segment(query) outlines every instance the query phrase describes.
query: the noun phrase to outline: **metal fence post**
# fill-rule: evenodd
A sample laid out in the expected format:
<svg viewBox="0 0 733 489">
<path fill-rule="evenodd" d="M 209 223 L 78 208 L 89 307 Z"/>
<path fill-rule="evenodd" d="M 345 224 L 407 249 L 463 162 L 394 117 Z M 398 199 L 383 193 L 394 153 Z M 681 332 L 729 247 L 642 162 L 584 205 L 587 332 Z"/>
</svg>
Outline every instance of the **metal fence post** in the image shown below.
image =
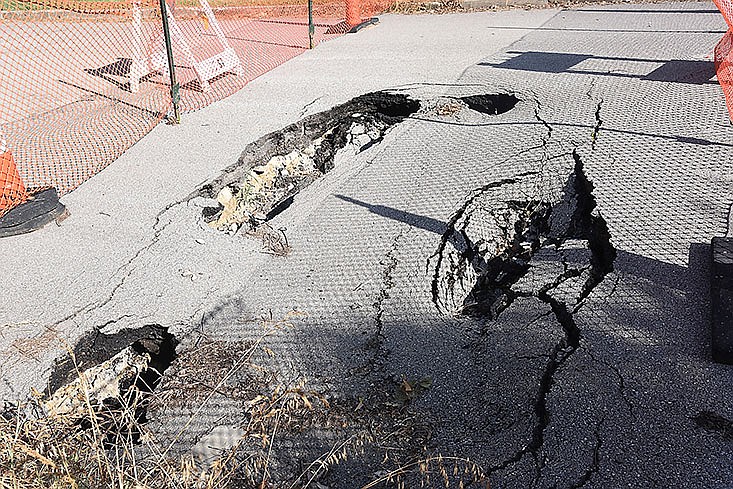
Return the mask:
<svg viewBox="0 0 733 489">
<path fill-rule="evenodd" d="M 170 91 L 174 112 L 174 123 L 180 123 L 180 113 L 179 109 L 180 95 L 180 88 L 176 80 L 174 60 L 173 56 L 172 41 L 170 33 L 168 18 L 168 10 L 166 0 L 159 0 L 161 12 L 162 24 L 167 54 L 168 65 L 171 85 Z"/>
<path fill-rule="evenodd" d="M 309 49 L 313 49 L 314 45 L 314 41 L 315 27 L 313 20 L 313 0 L 308 0 L 308 15 L 309 37 Z"/>
</svg>

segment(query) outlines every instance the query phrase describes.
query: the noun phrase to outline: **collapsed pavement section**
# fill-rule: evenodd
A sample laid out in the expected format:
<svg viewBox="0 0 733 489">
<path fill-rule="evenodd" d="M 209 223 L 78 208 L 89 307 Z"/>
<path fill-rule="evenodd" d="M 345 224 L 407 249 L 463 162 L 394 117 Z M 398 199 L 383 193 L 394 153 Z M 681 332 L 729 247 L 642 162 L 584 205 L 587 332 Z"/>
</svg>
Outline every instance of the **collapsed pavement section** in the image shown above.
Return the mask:
<svg viewBox="0 0 733 489">
<path fill-rule="evenodd" d="M 419 110 L 421 104 L 402 93 L 376 92 L 363 95 L 330 110 L 315 114 L 249 144 L 236 164 L 227 169 L 221 177 L 203 187 L 198 195 L 217 199 L 218 207 L 204 207 L 204 218 L 212 228 L 228 231 L 233 234 L 243 226 L 249 231 L 270 220 L 289 206 L 297 193 L 315 180 L 333 169 L 338 154 L 345 152 L 352 155 L 366 150 L 381 141 L 386 131 Z"/>
</svg>

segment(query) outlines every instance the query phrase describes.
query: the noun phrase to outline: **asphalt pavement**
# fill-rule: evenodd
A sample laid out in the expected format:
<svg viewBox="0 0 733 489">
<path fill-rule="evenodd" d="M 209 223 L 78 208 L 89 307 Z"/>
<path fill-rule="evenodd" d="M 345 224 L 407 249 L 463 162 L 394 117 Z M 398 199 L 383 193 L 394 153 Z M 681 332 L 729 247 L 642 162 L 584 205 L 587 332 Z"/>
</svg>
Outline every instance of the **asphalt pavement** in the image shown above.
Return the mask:
<svg viewBox="0 0 733 489">
<path fill-rule="evenodd" d="M 194 387 L 180 383 L 202 341 L 207 355 L 240 354 L 262 335 L 262 319 L 289 322 L 263 340 L 258 358 L 273 385 L 302 387 L 329 401 L 342 423 L 313 419 L 281 433 L 268 454 L 274 486 L 294 479 L 315 457 L 366 431 L 361 446 L 316 479 L 324 487 L 358 487 L 413 459 L 437 454 L 477 462 L 496 488 L 645 487 L 733 488 L 731 433 L 733 369 L 711 361 L 709 325 L 709 245 L 711 237 L 727 235 L 732 201 L 733 131 L 710 56 L 726 25 L 710 2 L 606 5 L 574 9 L 418 16 L 386 15 L 371 29 L 328 42 L 258 79 L 236 95 L 184 119 L 181 127 L 160 126 L 110 167 L 64 199 L 72 214 L 61 226 L 3 240 L 2 276 L 12 277 L 2 302 L 3 397 L 22 398 L 31 386 L 42 388 L 54 357 L 85 333 L 160 324 L 180 338 L 179 359 L 162 383 L 175 401 L 154 406 L 148 415 L 160 436 L 177 435 L 177 450 L 184 452 L 217 427 L 236 425 L 248 416 L 247 403 L 235 393 L 251 390 L 252 377 L 238 371 L 203 407 Z M 286 235 L 290 251 L 285 257 L 265 252 L 259 239 L 213 231 L 201 219 L 207 200 L 188 196 L 235 161 L 246 144 L 303 117 L 372 90 L 390 90 L 420 101 L 421 108 L 364 151 L 338 155 L 334 169 L 298 194 L 291 205 L 268 224 Z M 497 110 L 487 102 L 495 94 L 514 94 L 517 103 Z M 221 374 L 209 366 L 196 379 L 215 385 Z"/>
</svg>

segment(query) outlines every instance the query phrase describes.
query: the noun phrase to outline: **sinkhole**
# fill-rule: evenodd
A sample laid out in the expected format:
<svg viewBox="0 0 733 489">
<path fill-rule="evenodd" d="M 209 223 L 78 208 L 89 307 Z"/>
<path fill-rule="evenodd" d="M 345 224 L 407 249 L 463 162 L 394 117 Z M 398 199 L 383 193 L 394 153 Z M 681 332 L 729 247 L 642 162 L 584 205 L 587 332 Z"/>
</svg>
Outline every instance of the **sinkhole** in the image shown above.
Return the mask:
<svg viewBox="0 0 733 489">
<path fill-rule="evenodd" d="M 476 194 L 453 216 L 435 254 L 432 296 L 434 304 L 442 313 L 495 319 L 519 297 L 535 297 L 546 300 L 561 285 L 576 282 L 571 301 L 580 301 L 612 270 L 616 254 L 606 222 L 597 211 L 592 182 L 588 180 L 579 157 L 574 153 L 575 165 L 565 177 L 562 189 L 552 189 L 540 172 L 531 172 L 522 176 L 492 183 Z M 549 187 L 544 189 L 552 198 L 517 199 L 512 197 L 527 195 L 542 185 Z M 558 175 L 554 179 L 558 184 L 564 176 Z"/>
<path fill-rule="evenodd" d="M 381 91 L 362 95 L 329 110 L 306 117 L 280 130 L 270 133 L 246 146 L 237 163 L 226 169 L 220 177 L 205 185 L 192 196 L 216 199 L 217 205 L 205 207 L 202 212 L 203 220 L 212 228 L 233 234 L 243 228 L 247 231 L 253 231 L 289 207 L 297 193 L 334 168 L 339 154 L 355 155 L 381 142 L 386 132 L 420 109 L 420 102 L 404 94 Z"/>
<path fill-rule="evenodd" d="M 500 94 L 483 94 L 461 97 L 460 100 L 466 104 L 469 109 L 485 114 L 492 115 L 497 115 L 505 113 L 513 109 L 520 100 L 513 94 L 508 94 L 502 93 Z"/>
<path fill-rule="evenodd" d="M 122 436 L 135 442 L 140 434 L 140 426 L 147 421 L 147 410 L 150 401 L 165 372 L 176 358 L 176 347 L 179 341 L 166 328 L 159 325 L 148 325 L 135 329 L 124 329 L 111 335 L 96 331 L 84 336 L 75 346 L 72 353 L 57 361 L 50 378 L 47 394 L 41 403 L 48 416 L 74 420 L 83 428 L 91 428 L 93 421 L 106 433 L 106 442 L 112 444 Z"/>
</svg>

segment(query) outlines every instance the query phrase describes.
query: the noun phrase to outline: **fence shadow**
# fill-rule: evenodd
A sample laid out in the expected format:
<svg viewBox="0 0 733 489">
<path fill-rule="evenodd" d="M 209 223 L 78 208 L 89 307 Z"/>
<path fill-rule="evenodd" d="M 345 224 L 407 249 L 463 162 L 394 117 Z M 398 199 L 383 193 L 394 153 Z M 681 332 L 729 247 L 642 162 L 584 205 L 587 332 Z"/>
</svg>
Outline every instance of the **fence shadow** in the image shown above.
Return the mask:
<svg viewBox="0 0 733 489">
<path fill-rule="evenodd" d="M 701 85 L 706 84 L 718 84 L 711 79 L 716 75 L 714 62 L 710 61 L 688 60 L 667 60 L 636 58 L 601 56 L 586 54 L 529 51 L 525 52 L 509 51 L 511 58 L 498 63 L 490 62 L 479 62 L 479 66 L 535 72 L 552 73 L 565 73 L 595 75 L 629 78 L 635 78 L 643 80 Z M 588 60 L 613 61 L 621 63 L 663 63 L 658 67 L 644 75 L 604 71 L 595 71 L 575 67 Z"/>
</svg>

